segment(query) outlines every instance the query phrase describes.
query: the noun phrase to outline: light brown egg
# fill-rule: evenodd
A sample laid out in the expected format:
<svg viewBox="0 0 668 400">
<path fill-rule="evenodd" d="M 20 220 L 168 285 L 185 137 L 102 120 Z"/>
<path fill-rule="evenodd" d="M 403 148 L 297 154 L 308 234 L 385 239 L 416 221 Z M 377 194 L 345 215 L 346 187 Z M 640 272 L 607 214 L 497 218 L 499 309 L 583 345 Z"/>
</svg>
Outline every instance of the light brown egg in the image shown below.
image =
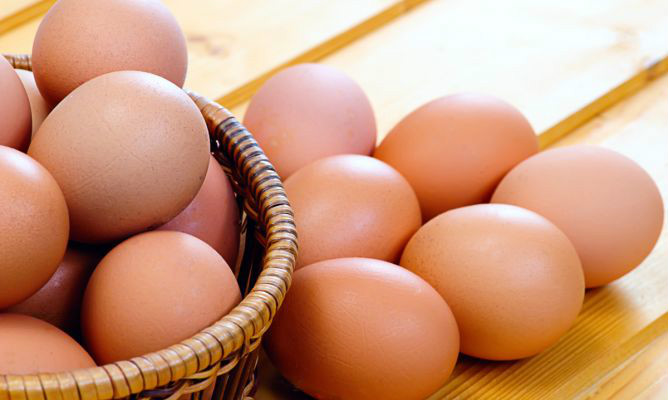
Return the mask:
<svg viewBox="0 0 668 400">
<path fill-rule="evenodd" d="M 473 204 L 488 202 L 497 184 L 512 167 L 538 151 L 538 144 L 536 136 L 528 121 L 517 109 L 501 100 L 483 94 L 456 94 L 436 99 L 413 111 L 395 126 L 375 151 L 374 156 L 395 168 L 408 179 L 417 194 L 425 221 L 447 210 Z"/>
<path fill-rule="evenodd" d="M 368 99 L 360 87 L 348 76 L 331 67 L 318 64 L 302 64 L 285 69 L 269 79 L 253 97 L 244 117 L 244 124 L 254 136 L 269 158 L 281 177 L 285 179 L 300 168 L 315 160 L 336 154 L 355 154 L 370 155 L 376 143 L 376 126 L 374 114 Z"/>
<path fill-rule="evenodd" d="M 241 296 L 235 277 L 226 262 L 216 251 L 203 241 L 186 233 L 171 231 L 152 231 L 135 236 L 121 243 L 105 256 L 94 271 L 85 293 L 82 309 L 82 323 L 84 336 L 93 357 L 101 364 L 126 359 L 162 349 L 186 339 L 218 320 L 239 303 Z"/>
<path fill-rule="evenodd" d="M 98 262 L 104 255 L 104 248 L 94 247 L 70 242 L 64 257 L 59 266 L 51 278 L 41 289 L 24 301 L 5 310 L 5 312 L 28 315 L 46 321 L 73 336 L 78 337 L 80 333 L 80 313 L 83 294 L 89 278 Z"/>
<path fill-rule="evenodd" d="M 295 272 L 290 290 L 270 329 L 265 343 L 268 355 L 283 375 L 298 388 L 318 399 L 393 400 L 424 399 L 444 384 L 452 371 L 458 355 L 459 339 L 456 322 L 448 306 L 434 289 L 416 275 L 395 265 L 383 261 L 360 258 L 348 258 L 323 261 L 303 268 Z"/>
<path fill-rule="evenodd" d="M 338 155 L 316 161 L 299 170 L 285 181 L 285 189 L 294 212 L 299 238 L 300 250 L 298 258 L 298 267 L 327 259 L 347 257 L 364 257 L 396 262 L 405 244 L 420 226 L 421 220 L 419 205 L 414 192 L 406 180 L 395 170 L 383 162 L 367 156 L 355 155 Z"/>
<path fill-rule="evenodd" d="M 51 172 L 62 188 L 70 210 L 72 238 L 77 241 L 90 243 L 116 240 L 166 223 L 183 210 L 197 194 L 205 177 L 209 160 L 209 139 L 205 122 L 194 102 L 179 88 L 163 78 L 143 72 L 125 71 L 111 73 L 95 78 L 76 89 L 51 112 L 38 131 L 29 147 L 29 154 L 40 162 Z"/>
<path fill-rule="evenodd" d="M 94 367 L 95 363 L 88 353 L 73 339 L 57 328 L 43 321 L 29 316 L 14 314 L 0 314 L 0 375 L 10 374 L 15 375 L 62 372 L 84 368 Z"/>
<path fill-rule="evenodd" d="M 535 355 L 555 343 L 574 323 L 582 305 L 584 294 L 584 278 L 576 251 L 564 233 L 546 219 L 535 213 L 515 206 L 491 204 L 464 207 L 449 211 L 433 219 L 422 227 L 408 243 L 401 259 L 401 265 L 421 276 L 441 294 L 451 308 L 459 327 L 462 353 L 481 358 L 495 360 L 511 360 Z"/>
<path fill-rule="evenodd" d="M 494 194 L 492 202 L 514 204 L 534 211 L 549 219 L 563 231 L 574 244 L 582 263 L 587 287 L 597 287 L 611 282 L 632 270 L 650 253 L 661 233 L 664 216 L 664 209 L 660 192 L 651 177 L 635 162 L 620 154 L 602 147 L 588 146 L 573 146 L 545 151 L 526 160 L 513 169 L 503 180 Z"/>
<path fill-rule="evenodd" d="M 54 105 L 80 85 L 91 79 L 109 72 L 127 70 L 145 71 L 161 76 L 181 88 L 185 79 L 187 67 L 187 53 L 185 37 L 173 15 L 159 0 L 128 1 L 124 0 L 59 0 L 44 17 L 35 36 L 32 52 L 33 69 L 38 87 L 47 101 Z"/>
<path fill-rule="evenodd" d="M 221 254 L 230 266 L 235 266 L 239 248 L 240 226 L 240 215 L 233 189 L 225 173 L 216 159 L 211 156 L 206 176 L 200 190 L 193 200 L 182 212 L 169 222 L 161 226 L 158 230 L 173 230 L 188 233 L 205 241 Z"/>
<path fill-rule="evenodd" d="M 17 69 L 16 71 L 25 89 L 29 99 L 32 119 L 32 128 L 31 135 L 33 135 L 39 128 L 51 109 L 44 98 L 43 98 L 36 85 L 33 73 L 29 71 Z"/>
<path fill-rule="evenodd" d="M 64 255 L 68 241 L 69 227 L 67 206 L 63 194 L 51 174 L 37 162 L 25 154 L 9 147 L 0 146 L 0 226 L 3 232 L 0 241 L 0 309 L 19 303 L 37 292 L 52 276 Z"/>
<path fill-rule="evenodd" d="M 14 148 L 23 151 L 27 148 L 30 140 L 31 124 L 31 113 L 29 99 L 18 75 L 6 59 L 0 55 L 0 145 Z"/>
</svg>

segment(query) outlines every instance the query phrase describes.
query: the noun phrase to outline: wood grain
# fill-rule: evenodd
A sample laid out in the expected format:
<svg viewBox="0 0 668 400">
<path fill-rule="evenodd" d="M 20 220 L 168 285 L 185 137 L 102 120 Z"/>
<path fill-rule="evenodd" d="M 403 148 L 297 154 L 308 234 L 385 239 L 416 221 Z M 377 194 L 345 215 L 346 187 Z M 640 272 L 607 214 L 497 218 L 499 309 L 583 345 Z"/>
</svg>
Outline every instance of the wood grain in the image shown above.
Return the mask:
<svg viewBox="0 0 668 400">
<path fill-rule="evenodd" d="M 187 39 L 189 55 L 189 70 L 185 86 L 206 96 L 219 100 L 222 104 L 231 107 L 247 100 L 268 77 L 280 68 L 296 63 L 315 61 L 383 25 L 425 0 L 353 0 L 332 2 L 325 0 L 280 0 L 268 2 L 263 0 L 221 0 L 217 1 L 201 0 L 184 1 L 180 0 L 164 0 L 179 22 Z M 0 48 L 2 52 L 29 53 L 40 19 L 35 19 L 0 36 Z"/>
<path fill-rule="evenodd" d="M 3 0 L 0 10 L 0 34 L 4 33 L 20 25 L 33 18 L 43 14 L 56 0 Z"/>
<path fill-rule="evenodd" d="M 409 112 L 428 100 L 454 92 L 477 91 L 492 94 L 507 100 L 525 113 L 537 132 L 548 132 L 575 112 L 581 110 L 630 78 L 662 60 L 668 53 L 668 5 L 665 0 L 614 0 L 602 2 L 585 2 L 578 0 L 539 2 L 528 0 L 512 0 L 512 6 L 492 0 L 435 0 L 413 10 L 394 22 L 372 33 L 322 61 L 345 71 L 358 81 L 369 96 L 376 112 L 380 138 Z M 602 109 L 587 110 L 586 118 L 579 119 L 565 130 L 572 130 Z M 552 140 L 565 132 L 556 131 Z"/>
</svg>

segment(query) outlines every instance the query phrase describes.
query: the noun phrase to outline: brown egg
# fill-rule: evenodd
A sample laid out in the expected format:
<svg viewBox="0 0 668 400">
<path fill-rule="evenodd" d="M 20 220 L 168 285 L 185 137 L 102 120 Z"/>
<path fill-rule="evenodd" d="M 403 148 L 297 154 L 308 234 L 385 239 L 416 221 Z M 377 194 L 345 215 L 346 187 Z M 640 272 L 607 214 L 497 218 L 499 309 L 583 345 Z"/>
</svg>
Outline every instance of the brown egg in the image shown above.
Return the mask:
<svg viewBox="0 0 668 400">
<path fill-rule="evenodd" d="M 194 102 L 179 88 L 163 78 L 143 72 L 126 71 L 110 73 L 96 78 L 79 87 L 50 113 L 35 136 L 28 152 L 51 172 L 62 188 L 70 210 L 73 240 L 90 243 L 116 240 L 166 223 L 183 210 L 192 200 L 200 188 L 206 174 L 209 160 L 209 139 L 205 122 Z"/>
<path fill-rule="evenodd" d="M 27 148 L 30 140 L 31 124 L 31 113 L 29 99 L 19 77 L 6 59 L 0 55 L 0 145 L 14 148 L 23 151 Z"/>
<path fill-rule="evenodd" d="M 94 247 L 71 242 L 68 246 L 65 256 L 49 281 L 36 293 L 24 301 L 3 311 L 12 313 L 28 315 L 46 321 L 75 337 L 79 336 L 79 320 L 82 298 L 88 280 L 98 262 L 104 255 L 104 248 Z"/>
<path fill-rule="evenodd" d="M 216 159 L 211 156 L 207 173 L 201 188 L 191 203 L 182 212 L 169 222 L 161 226 L 158 230 L 173 230 L 188 233 L 202 239 L 220 253 L 230 266 L 235 266 L 239 248 L 240 226 L 240 217 L 233 189 L 225 173 Z"/>
<path fill-rule="evenodd" d="M 32 119 L 32 129 L 31 134 L 33 135 L 39 128 L 51 109 L 40 93 L 36 85 L 33 73 L 30 71 L 16 69 L 16 71 L 25 89 L 29 99 Z"/>
<path fill-rule="evenodd" d="M 584 294 L 584 279 L 580 263 L 574 247 L 563 233 L 549 221 L 537 214 L 515 206 L 483 204 L 459 208 L 440 215 L 423 226 L 408 243 L 401 259 L 401 265 L 421 276 L 441 294 L 451 308 L 457 321 L 461 337 L 461 351 L 468 355 L 491 360 L 509 360 L 532 356 L 551 346 L 573 325 L 582 305 Z"/>
<path fill-rule="evenodd" d="M 283 375 L 301 390 L 318 399 L 393 400 L 424 399 L 444 384 L 452 371 L 458 355 L 459 339 L 457 324 L 448 306 L 434 289 L 416 275 L 395 265 L 383 261 L 360 258 L 349 258 L 323 261 L 295 271 L 291 288 L 282 307 L 276 316 L 265 342 L 268 355 Z"/>
<path fill-rule="evenodd" d="M 168 9 L 158 0 L 129 1 L 125 0 L 59 0 L 48 12 L 43 19 L 36 34 L 32 51 L 33 68 L 37 84 L 44 97 L 52 104 L 56 104 L 80 85 L 91 79 L 109 72 L 127 70 L 145 71 L 161 76 L 180 87 L 184 83 L 187 67 L 187 54 L 185 38 L 177 22 Z"/>
<path fill-rule="evenodd" d="M 420 226 L 421 220 L 419 205 L 415 194 L 406 180 L 396 171 L 384 163 L 368 156 L 354 155 L 338 155 L 316 161 L 299 170 L 285 181 L 285 189 L 294 212 L 299 237 L 300 249 L 297 267 L 328 259 L 346 257 L 364 257 L 396 262 L 405 244 Z"/>
<path fill-rule="evenodd" d="M 588 146 L 576 146 L 549 150 L 536 155 L 521 163 L 504 178 L 494 194 L 492 202 L 514 204 L 534 211 L 549 219 L 565 233 L 574 244 L 582 263 L 587 288 L 604 285 L 622 276 L 638 266 L 651 251 L 661 233 L 663 221 L 663 203 L 658 188 L 649 175 L 635 162 L 620 154 L 602 147 Z"/>
<path fill-rule="evenodd" d="M 0 375 L 16 375 L 46 373 L 55 373 L 84 368 L 94 367 L 95 363 L 85 350 L 73 339 L 57 328 L 43 321 L 29 316 L 14 314 L 0 314 Z"/>
<path fill-rule="evenodd" d="M 64 255 L 68 239 L 69 226 L 67 206 L 63 194 L 51 174 L 37 162 L 25 154 L 8 147 L 0 146 L 0 226 L 3 232 L 0 241 L 0 309 L 19 303 L 37 292 L 52 276 Z"/>
<path fill-rule="evenodd" d="M 369 155 L 373 150 L 376 140 L 376 126 L 374 114 L 368 99 L 362 90 L 350 77 L 331 67 L 317 64 L 302 64 L 285 69 L 269 79 L 253 97 L 245 114 L 244 123 L 263 149 L 283 179 L 288 177 L 298 169 L 315 160 L 336 154 L 356 154 Z"/>
<path fill-rule="evenodd" d="M 408 179 L 417 194 L 425 221 L 447 210 L 473 204 L 488 202 L 496 186 L 506 173 L 516 164 L 537 152 L 538 146 L 536 135 L 525 117 L 514 107 L 496 98 L 479 94 L 457 94 L 436 99 L 415 110 L 396 125 L 375 151 L 374 156 L 392 166 Z"/>
<path fill-rule="evenodd" d="M 240 302 L 240 291 L 233 273 L 222 257 L 206 243 L 186 233 L 171 231 L 152 231 L 135 236 L 121 243 L 105 256 L 94 271 L 85 293 L 82 309 L 82 323 L 84 336 L 93 357 L 101 364 L 126 359 L 162 349 L 186 339 L 218 320 Z"/>
</svg>

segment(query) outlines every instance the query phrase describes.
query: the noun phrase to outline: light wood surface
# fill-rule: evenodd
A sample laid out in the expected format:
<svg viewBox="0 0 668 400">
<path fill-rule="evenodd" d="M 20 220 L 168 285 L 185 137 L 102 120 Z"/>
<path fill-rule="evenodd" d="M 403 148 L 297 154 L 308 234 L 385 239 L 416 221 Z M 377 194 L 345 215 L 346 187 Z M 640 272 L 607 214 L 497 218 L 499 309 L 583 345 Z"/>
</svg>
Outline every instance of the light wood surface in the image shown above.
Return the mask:
<svg viewBox="0 0 668 400">
<path fill-rule="evenodd" d="M 616 0 L 603 3 L 574 0 L 535 2 L 528 0 L 513 0 L 513 7 L 501 6 L 493 0 L 434 0 L 417 7 L 393 22 L 320 61 L 339 68 L 354 78 L 370 97 L 378 122 L 379 141 L 405 115 L 427 101 L 447 94 L 465 91 L 476 91 L 498 96 L 515 105 L 527 116 L 536 131 L 544 134 L 542 141 L 546 144 L 580 125 L 612 104 L 641 87 L 647 80 L 668 69 L 668 3 L 664 0 Z M 233 108 L 234 114 L 243 115 L 247 104 Z"/>
<path fill-rule="evenodd" d="M 325 0 L 278 0 L 274 1 L 258 0 L 190 0 L 163 0 L 176 17 L 186 36 L 189 54 L 189 69 L 185 86 L 206 96 L 219 100 L 223 105 L 231 107 L 248 99 L 267 78 L 277 70 L 291 64 L 314 61 L 332 52 L 392 20 L 424 0 L 353 0 L 332 2 Z M 0 36 L 0 48 L 4 52 L 29 53 L 41 18 L 36 18 Z"/>
<path fill-rule="evenodd" d="M 43 14 L 56 0 L 3 0 L 0 7 L 0 34 L 8 31 L 15 27 L 19 26 L 25 22 L 35 17 Z"/>
</svg>

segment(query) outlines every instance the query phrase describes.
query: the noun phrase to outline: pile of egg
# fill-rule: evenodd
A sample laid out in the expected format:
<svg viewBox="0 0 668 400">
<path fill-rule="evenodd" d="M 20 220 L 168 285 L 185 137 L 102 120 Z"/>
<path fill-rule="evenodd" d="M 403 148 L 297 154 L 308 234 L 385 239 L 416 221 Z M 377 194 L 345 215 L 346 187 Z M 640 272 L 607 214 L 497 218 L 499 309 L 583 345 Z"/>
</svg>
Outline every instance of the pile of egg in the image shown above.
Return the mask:
<svg viewBox="0 0 668 400">
<path fill-rule="evenodd" d="M 404 117 L 378 144 L 373 109 L 362 89 L 346 74 L 325 65 L 307 64 L 290 67 L 270 78 L 252 99 L 243 120 L 280 173 L 295 214 L 300 250 L 292 287 L 269 332 L 265 347 L 272 362 L 294 386 L 319 399 L 423 399 L 441 387 L 451 374 L 459 353 L 487 360 L 514 360 L 532 356 L 554 345 L 575 323 L 583 303 L 585 289 L 608 284 L 637 267 L 652 249 L 663 227 L 663 203 L 656 184 L 638 164 L 622 155 L 602 147 L 576 146 L 539 151 L 537 136 L 526 118 L 512 105 L 488 95 L 471 93 L 450 95 L 430 101 Z"/>
</svg>

